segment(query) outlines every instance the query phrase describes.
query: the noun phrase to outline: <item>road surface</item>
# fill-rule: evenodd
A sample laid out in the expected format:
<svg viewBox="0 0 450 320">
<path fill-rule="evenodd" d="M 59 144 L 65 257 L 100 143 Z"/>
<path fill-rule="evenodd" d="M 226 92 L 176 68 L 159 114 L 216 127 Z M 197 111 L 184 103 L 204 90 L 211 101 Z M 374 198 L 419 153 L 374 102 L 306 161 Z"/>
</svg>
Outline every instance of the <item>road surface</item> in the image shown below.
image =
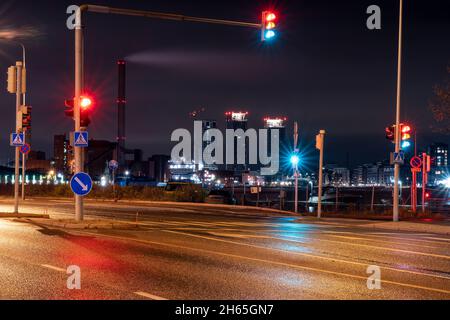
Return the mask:
<svg viewBox="0 0 450 320">
<path fill-rule="evenodd" d="M 126 230 L 65 230 L 0 218 L 0 299 L 269 299 L 450 299 L 450 237 L 423 233 L 380 231 L 297 217 L 270 213 L 256 214 L 235 207 L 229 209 L 211 206 L 175 205 L 122 204 L 88 202 L 85 208 L 89 218 L 112 217 L 117 220 L 134 221 L 138 212 L 139 227 Z M 22 207 L 24 212 L 47 213 L 58 218 L 69 217 L 73 210 L 73 202 L 65 200 L 29 200 Z M 67 290 L 67 268 L 74 265 L 81 268 L 81 290 Z M 381 289 L 369 289 L 367 285 L 369 265 L 381 270 Z M 0 211 L 11 209 L 10 200 L 0 200 Z"/>
</svg>

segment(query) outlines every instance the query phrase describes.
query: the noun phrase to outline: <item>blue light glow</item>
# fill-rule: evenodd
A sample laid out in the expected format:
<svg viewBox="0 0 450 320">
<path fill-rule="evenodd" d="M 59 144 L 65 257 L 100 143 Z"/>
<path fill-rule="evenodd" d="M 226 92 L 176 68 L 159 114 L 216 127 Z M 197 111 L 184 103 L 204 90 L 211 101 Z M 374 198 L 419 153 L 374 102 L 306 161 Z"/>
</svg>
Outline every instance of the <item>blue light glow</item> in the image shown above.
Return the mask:
<svg viewBox="0 0 450 320">
<path fill-rule="evenodd" d="M 401 147 L 402 149 L 407 148 L 411 146 L 411 143 L 408 141 L 403 141 L 401 145 Z"/>
<path fill-rule="evenodd" d="M 265 34 L 265 38 L 267 39 L 271 39 L 271 38 L 275 37 L 276 34 L 275 33 L 273 30 L 268 30 Z"/>
</svg>

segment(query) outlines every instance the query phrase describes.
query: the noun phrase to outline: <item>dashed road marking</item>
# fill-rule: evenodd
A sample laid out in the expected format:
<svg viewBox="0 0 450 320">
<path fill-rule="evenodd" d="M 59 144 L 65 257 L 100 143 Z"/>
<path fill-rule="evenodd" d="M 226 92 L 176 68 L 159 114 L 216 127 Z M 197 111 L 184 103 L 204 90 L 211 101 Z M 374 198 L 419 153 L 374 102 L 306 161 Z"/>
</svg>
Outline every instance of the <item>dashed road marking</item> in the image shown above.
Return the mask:
<svg viewBox="0 0 450 320">
<path fill-rule="evenodd" d="M 145 292 L 139 291 L 137 292 L 133 292 L 137 295 L 153 300 L 157 300 L 161 301 L 164 300 L 168 300 L 166 299 L 152 294 Z"/>
<path fill-rule="evenodd" d="M 66 273 L 68 271 L 65 269 L 54 266 L 46 264 L 41 264 L 41 266 L 55 271 L 62 272 Z"/>
</svg>

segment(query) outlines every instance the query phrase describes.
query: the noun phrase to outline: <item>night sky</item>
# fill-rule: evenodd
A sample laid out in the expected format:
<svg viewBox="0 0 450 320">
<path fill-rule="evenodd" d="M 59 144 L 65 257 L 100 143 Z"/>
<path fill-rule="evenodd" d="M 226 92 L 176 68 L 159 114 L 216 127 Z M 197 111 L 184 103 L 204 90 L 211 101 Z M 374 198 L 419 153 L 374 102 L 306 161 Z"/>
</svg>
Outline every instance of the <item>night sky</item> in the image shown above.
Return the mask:
<svg viewBox="0 0 450 320">
<path fill-rule="evenodd" d="M 373 162 L 386 159 L 393 146 L 384 139 L 384 128 L 394 122 L 396 81 L 398 1 L 391 0 L 329 1 L 316 0 L 274 1 L 156 1 L 91 1 L 91 4 L 160 11 L 190 15 L 259 22 L 262 9 L 273 8 L 279 15 L 279 37 L 269 44 L 261 44 L 257 29 L 177 22 L 90 13 L 86 17 L 86 88 L 95 94 L 97 102 L 89 130 L 91 138 L 115 141 L 116 135 L 117 58 L 125 58 L 128 62 L 127 148 L 143 148 L 146 156 L 161 153 L 170 154 L 170 133 L 177 128 L 194 129 L 189 113 L 195 109 L 206 108 L 203 118 L 216 119 L 223 129 L 225 121 L 224 112 L 231 110 L 249 110 L 251 127 L 261 127 L 264 116 L 288 116 L 290 124 L 296 120 L 300 123 L 302 145 L 314 154 L 314 136 L 321 129 L 327 129 L 325 161 L 347 165 L 347 156 L 352 166 L 364 162 Z M 32 35 L 21 40 L 28 48 L 28 101 L 33 107 L 33 149 L 46 151 L 49 158 L 53 155 L 53 135 L 73 131 L 73 122 L 64 116 L 64 99 L 73 97 L 74 33 L 66 28 L 66 9 L 73 1 L 6 1 L 0 3 L 0 29 L 13 28 L 29 31 Z M 431 134 L 432 117 L 427 107 L 434 85 L 443 81 L 450 61 L 450 7 L 447 0 L 405 0 L 404 69 L 402 103 L 402 117 L 418 129 L 419 148 L 433 141 L 449 142 L 450 138 Z M 0 162 L 4 162 L 14 154 L 8 145 L 9 133 L 13 131 L 15 97 L 6 92 L 6 76 L 2 77 L 0 96 L 1 117 Z M 20 59 L 21 51 L 17 44 L 1 41 L 0 46 L 0 68 L 5 76 L 8 66 Z M 371 31 L 366 28 L 366 8 L 372 4 L 380 5 L 382 12 L 382 30 Z"/>
</svg>

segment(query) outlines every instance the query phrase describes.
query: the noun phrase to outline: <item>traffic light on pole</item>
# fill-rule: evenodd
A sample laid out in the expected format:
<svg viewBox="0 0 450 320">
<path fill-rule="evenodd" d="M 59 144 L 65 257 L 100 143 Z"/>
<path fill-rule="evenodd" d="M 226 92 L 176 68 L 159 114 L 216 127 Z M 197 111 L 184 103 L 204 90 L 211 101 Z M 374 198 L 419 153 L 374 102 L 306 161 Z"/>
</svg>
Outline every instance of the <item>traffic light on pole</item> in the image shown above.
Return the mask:
<svg viewBox="0 0 450 320">
<path fill-rule="evenodd" d="M 406 124 L 402 124 L 400 125 L 401 133 L 401 148 L 404 149 L 405 149 L 411 146 L 411 131 L 412 131 L 410 126 Z"/>
<path fill-rule="evenodd" d="M 275 32 L 276 26 L 277 18 L 276 14 L 270 11 L 264 11 L 262 14 L 262 31 L 261 40 L 263 41 L 270 40 L 276 36 L 276 30 Z"/>
<path fill-rule="evenodd" d="M 32 107 L 30 106 L 21 106 L 22 122 L 22 126 L 23 132 L 25 132 L 31 130 L 31 117 Z"/>
<path fill-rule="evenodd" d="M 74 118 L 74 99 L 67 99 L 69 100 L 65 100 L 65 114 L 67 117 Z"/>
<path fill-rule="evenodd" d="M 14 66 L 12 66 L 8 68 L 8 71 L 7 76 L 8 74 L 7 81 L 7 91 L 10 93 L 16 93 L 17 89 L 17 68 Z"/>
<path fill-rule="evenodd" d="M 387 126 L 385 130 L 386 138 L 386 139 L 391 141 L 394 142 L 395 142 L 395 125 L 388 127 Z"/>
<path fill-rule="evenodd" d="M 92 103 L 92 99 L 89 97 L 85 96 L 81 96 L 80 99 L 80 125 L 81 127 L 85 127 L 89 126 L 90 122 L 90 117 L 89 119 Z M 74 99 L 67 99 L 69 100 L 65 100 L 65 114 L 67 117 L 74 118 Z"/>
<path fill-rule="evenodd" d="M 83 127 L 88 127 L 91 121 L 90 120 L 90 115 L 92 103 L 92 99 L 86 96 L 82 96 L 81 98 L 80 96 L 80 126 Z"/>
</svg>

